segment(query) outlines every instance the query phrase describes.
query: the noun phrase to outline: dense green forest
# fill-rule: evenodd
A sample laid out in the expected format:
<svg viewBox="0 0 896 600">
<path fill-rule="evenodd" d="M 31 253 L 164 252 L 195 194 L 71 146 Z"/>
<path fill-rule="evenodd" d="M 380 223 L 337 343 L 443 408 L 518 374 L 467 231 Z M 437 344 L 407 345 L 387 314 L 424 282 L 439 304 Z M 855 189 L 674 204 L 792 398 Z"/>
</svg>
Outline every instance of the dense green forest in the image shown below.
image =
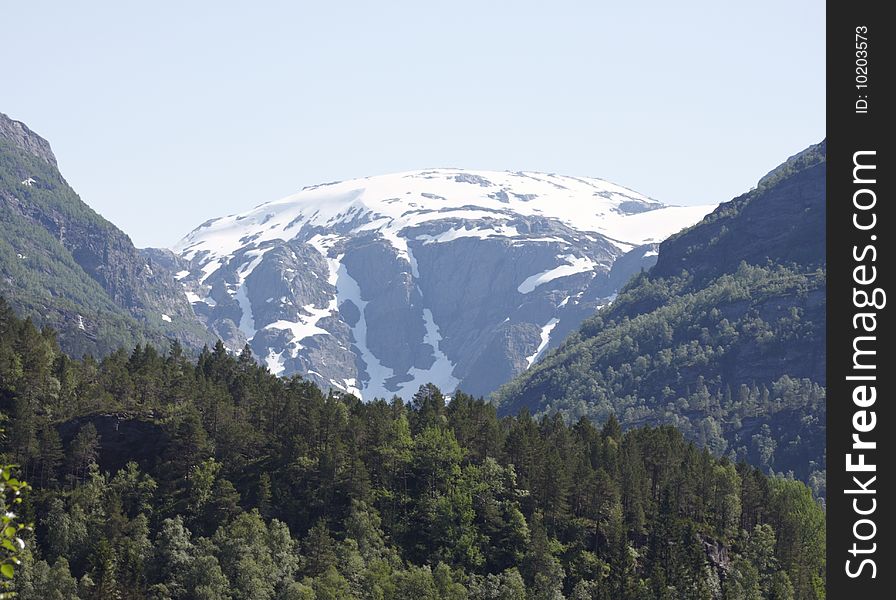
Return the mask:
<svg viewBox="0 0 896 600">
<path fill-rule="evenodd" d="M 825 327 L 826 283 L 824 202 L 826 147 L 824 141 L 796 155 L 761 179 L 754 190 L 722 205 L 700 223 L 662 242 L 656 267 L 631 279 L 612 304 L 601 310 L 551 354 L 494 394 L 501 414 L 516 414 L 525 407 L 535 415 L 560 414 L 572 423 L 584 415 L 600 423 L 615 413 L 624 427 L 672 424 L 691 440 L 721 456 L 759 466 L 764 472 L 789 473 L 810 484 L 817 495 L 825 495 Z"/>
<path fill-rule="evenodd" d="M 60 351 L 54 333 L 21 319 L 0 299 L 0 409 L 6 419 L 0 464 L 13 463 L 33 487 L 19 513 L 35 524 L 13 582 L 20 600 L 155 599 L 249 600 L 348 599 L 639 599 L 823 599 L 825 534 L 823 510 L 804 484 L 716 456 L 690 443 L 673 427 L 622 429 L 613 416 L 597 426 L 584 417 L 570 426 L 558 415 L 535 419 L 527 412 L 499 419 L 493 405 L 458 392 L 449 403 L 434 386 L 423 386 L 412 399 L 363 403 L 353 396 L 325 392 L 300 377 L 276 378 L 249 355 L 232 356 L 220 344 L 191 361 L 175 341 L 165 353 L 144 345 L 103 358 L 75 360 Z"/>
</svg>

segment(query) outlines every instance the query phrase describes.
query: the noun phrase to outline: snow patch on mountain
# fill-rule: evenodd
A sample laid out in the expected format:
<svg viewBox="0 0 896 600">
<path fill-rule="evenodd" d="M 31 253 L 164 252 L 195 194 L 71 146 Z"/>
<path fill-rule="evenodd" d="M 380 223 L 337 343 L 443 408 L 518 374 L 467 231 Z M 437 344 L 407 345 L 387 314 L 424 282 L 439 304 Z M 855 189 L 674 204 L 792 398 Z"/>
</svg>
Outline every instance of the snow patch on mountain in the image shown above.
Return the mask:
<svg viewBox="0 0 896 600">
<path fill-rule="evenodd" d="M 432 383 L 444 390 L 455 390 L 460 380 L 452 374 L 456 365 L 450 361 L 440 346 L 442 338 L 438 327 L 435 323 L 430 309 L 424 307 L 423 312 L 426 333 L 423 340 L 423 344 L 430 346 L 432 350 L 433 365 L 426 369 L 411 368 L 410 374 L 413 378 L 411 382 L 405 382 L 401 386 L 403 392 L 412 394 L 418 390 L 420 386 L 426 383 Z"/>
<path fill-rule="evenodd" d="M 492 237 L 512 237 L 520 235 L 515 227 L 504 225 L 497 225 L 493 228 L 467 227 L 453 227 L 437 235 L 417 235 L 416 239 L 425 243 L 443 243 L 466 237 L 482 239 L 486 239 Z"/>
<path fill-rule="evenodd" d="M 302 341 L 315 335 L 330 335 L 330 333 L 324 329 L 318 327 L 318 322 L 323 318 L 330 315 L 333 308 L 329 307 L 322 309 L 317 309 L 312 305 L 308 305 L 302 308 L 311 315 L 309 316 L 300 315 L 297 322 L 282 320 L 276 321 L 264 326 L 264 329 L 281 330 L 289 331 L 292 337 L 291 346 L 291 355 L 294 359 L 303 347 Z"/>
<path fill-rule="evenodd" d="M 247 339 L 251 339 L 255 334 L 256 330 L 255 321 L 250 301 L 247 294 L 246 280 L 260 263 L 265 253 L 265 250 L 247 252 L 245 257 L 251 257 L 250 261 L 246 263 L 237 271 L 238 279 L 234 296 L 238 303 L 241 311 L 241 316 L 238 325 L 239 329 L 243 332 Z"/>
<path fill-rule="evenodd" d="M 562 255 L 557 257 L 567 263 L 535 274 L 527 278 L 518 286 L 517 290 L 523 294 L 527 294 L 531 292 L 541 285 L 562 277 L 568 276 L 584 272 L 592 271 L 595 267 L 597 263 L 586 257 L 577 257 L 573 255 Z"/>
<path fill-rule="evenodd" d="M 557 318 L 551 318 L 546 324 L 542 326 L 540 336 L 541 341 L 536 350 L 533 354 L 527 357 L 527 367 L 531 367 L 543 353 L 546 350 L 550 340 L 550 334 L 556 326 L 559 321 Z"/>
<path fill-rule="evenodd" d="M 374 397 L 391 398 L 392 394 L 386 387 L 386 381 L 394 376 L 394 370 L 384 366 L 379 358 L 375 356 L 369 347 L 367 340 L 368 328 L 365 312 L 368 302 L 362 299 L 361 290 L 356 280 L 349 274 L 345 265 L 339 262 L 341 256 L 334 259 L 329 259 L 328 263 L 331 273 L 335 273 L 334 280 L 337 292 L 337 302 L 340 307 L 347 301 L 352 303 L 359 311 L 360 315 L 352 330 L 355 345 L 359 350 L 368 378 L 362 389 L 367 392 L 364 397 Z"/>
<path fill-rule="evenodd" d="M 285 369 L 285 363 L 283 357 L 285 350 L 278 353 L 271 349 L 265 359 L 265 363 L 268 368 L 274 375 L 281 375 Z"/>
</svg>

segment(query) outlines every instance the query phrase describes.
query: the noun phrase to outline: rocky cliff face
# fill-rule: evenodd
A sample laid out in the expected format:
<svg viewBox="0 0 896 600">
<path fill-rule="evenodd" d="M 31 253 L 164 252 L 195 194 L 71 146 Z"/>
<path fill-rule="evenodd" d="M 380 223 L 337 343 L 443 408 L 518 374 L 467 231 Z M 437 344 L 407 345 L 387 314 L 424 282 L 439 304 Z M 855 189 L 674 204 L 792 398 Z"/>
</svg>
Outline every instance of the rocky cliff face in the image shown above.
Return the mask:
<svg viewBox="0 0 896 600">
<path fill-rule="evenodd" d="M 119 346 L 146 340 L 166 345 L 166 339 L 175 338 L 192 347 L 213 339 L 196 319 L 182 289 L 164 264 L 137 250 L 127 235 L 93 211 L 78 198 L 57 169 L 55 158 L 48 143 L 21 123 L 0 114 L 0 207 L 4 226 L 0 234 L 0 292 L 20 312 L 58 330 L 63 347 L 74 354 L 85 352 L 102 354 Z"/>
<path fill-rule="evenodd" d="M 612 297 L 627 277 L 655 263 L 657 242 L 700 219 L 711 207 L 669 207 L 606 181 L 530 173 L 502 173 L 441 169 L 368 178 L 307 188 L 294 196 L 262 205 L 247 213 L 208 221 L 187 236 L 175 249 L 183 269 L 178 276 L 199 315 L 235 352 L 248 342 L 256 355 L 278 374 L 302 373 L 323 386 L 352 392 L 365 398 L 411 395 L 424 382 L 483 396 L 533 364 L 544 353 Z"/>
<path fill-rule="evenodd" d="M 57 168 L 57 162 L 48 142 L 29 129 L 24 123 L 12 119 L 0 112 L 0 139 L 3 139 L 13 147 L 46 163 L 51 167 Z"/>
</svg>

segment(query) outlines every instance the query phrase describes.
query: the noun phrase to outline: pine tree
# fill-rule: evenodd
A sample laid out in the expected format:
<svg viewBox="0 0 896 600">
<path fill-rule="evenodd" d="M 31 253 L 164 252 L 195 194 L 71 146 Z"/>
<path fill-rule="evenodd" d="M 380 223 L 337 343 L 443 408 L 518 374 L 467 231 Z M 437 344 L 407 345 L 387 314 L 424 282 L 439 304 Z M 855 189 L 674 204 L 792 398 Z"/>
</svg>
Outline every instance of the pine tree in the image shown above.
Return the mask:
<svg viewBox="0 0 896 600">
<path fill-rule="evenodd" d="M 96 428 L 92 423 L 88 422 L 79 429 L 68 450 L 68 475 L 73 485 L 85 477 L 89 466 L 96 463 L 99 455 L 100 441 Z"/>
<path fill-rule="evenodd" d="M 50 487 L 57 483 L 58 470 L 62 463 L 65 456 L 63 450 L 62 443 L 58 433 L 55 428 L 45 423 L 39 430 L 37 434 L 37 461 L 36 480 L 40 487 Z"/>
</svg>

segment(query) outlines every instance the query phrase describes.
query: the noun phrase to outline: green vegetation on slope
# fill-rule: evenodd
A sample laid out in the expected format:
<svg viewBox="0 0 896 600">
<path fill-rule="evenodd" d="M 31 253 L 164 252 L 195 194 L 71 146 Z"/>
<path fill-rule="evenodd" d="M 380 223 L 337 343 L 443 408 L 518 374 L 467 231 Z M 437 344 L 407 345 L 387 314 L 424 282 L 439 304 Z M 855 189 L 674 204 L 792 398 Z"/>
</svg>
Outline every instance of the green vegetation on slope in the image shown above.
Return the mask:
<svg viewBox="0 0 896 600">
<path fill-rule="evenodd" d="M 124 309 L 116 305 L 97 282 L 84 272 L 66 248 L 46 229 L 13 209 L 11 201 L 0 201 L 0 218 L 4 226 L 0 230 L 0 274 L 3 292 L 22 314 L 32 315 L 39 324 L 52 326 L 61 332 L 61 340 L 74 356 L 87 352 L 100 354 L 105 350 L 144 341 L 138 324 Z M 13 156 L 17 153 L 0 138 L 0 190 L 15 190 L 22 200 L 44 206 L 54 191 L 22 185 L 16 178 L 18 170 L 12 170 Z M 16 156 L 29 162 L 28 170 L 43 180 L 56 177 L 49 166 L 32 157 Z M 95 323 L 99 329 L 94 333 L 79 332 L 77 317 L 80 313 L 85 324 Z M 58 199 L 57 204 L 70 210 L 80 204 L 63 197 Z M 96 214 L 91 211 L 82 216 L 89 219 Z"/>
</svg>

